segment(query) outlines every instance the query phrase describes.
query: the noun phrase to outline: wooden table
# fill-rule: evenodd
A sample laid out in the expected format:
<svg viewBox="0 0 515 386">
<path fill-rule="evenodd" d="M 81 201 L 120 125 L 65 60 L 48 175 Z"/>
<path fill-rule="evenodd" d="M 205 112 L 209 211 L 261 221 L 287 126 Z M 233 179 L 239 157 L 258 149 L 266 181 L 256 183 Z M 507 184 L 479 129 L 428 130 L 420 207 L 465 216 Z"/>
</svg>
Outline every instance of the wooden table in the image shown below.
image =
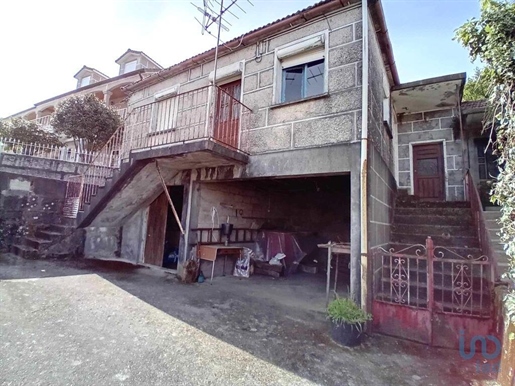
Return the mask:
<svg viewBox="0 0 515 386">
<path fill-rule="evenodd" d="M 238 258 L 242 257 L 243 247 L 233 246 L 228 246 L 222 244 L 218 245 L 200 245 L 198 251 L 198 255 L 199 259 L 213 262 L 212 263 L 212 270 L 210 280 L 212 283 L 214 273 L 214 269 L 216 260 L 219 256 L 224 256 L 224 275 L 225 273 L 225 268 L 226 260 L 227 256 L 237 256 Z"/>
<path fill-rule="evenodd" d="M 327 266 L 326 296 L 326 302 L 329 303 L 330 282 L 331 266 L 331 262 L 333 254 L 336 255 L 336 266 L 335 275 L 334 290 L 336 293 L 337 285 L 338 274 L 339 256 L 341 254 L 350 254 L 350 243 L 332 243 L 330 242 L 326 244 L 318 244 L 318 247 L 328 249 Z"/>
</svg>

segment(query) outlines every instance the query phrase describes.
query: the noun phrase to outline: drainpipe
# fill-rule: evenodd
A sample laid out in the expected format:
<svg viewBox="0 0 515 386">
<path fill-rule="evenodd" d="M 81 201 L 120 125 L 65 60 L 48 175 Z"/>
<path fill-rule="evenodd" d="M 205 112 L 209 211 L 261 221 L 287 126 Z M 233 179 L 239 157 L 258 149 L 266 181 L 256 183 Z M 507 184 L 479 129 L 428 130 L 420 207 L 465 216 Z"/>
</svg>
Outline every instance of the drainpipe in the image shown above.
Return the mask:
<svg viewBox="0 0 515 386">
<path fill-rule="evenodd" d="M 360 210 L 361 214 L 361 300 L 361 308 L 367 311 L 368 277 L 368 253 L 368 220 L 367 216 L 368 202 L 367 177 L 368 159 L 368 95 L 369 73 L 369 53 L 368 49 L 369 29 L 368 4 L 367 0 L 362 0 L 362 43 L 363 57 L 362 74 L 362 122 L 361 145 L 360 180 L 360 200 L 361 206 Z"/>
</svg>

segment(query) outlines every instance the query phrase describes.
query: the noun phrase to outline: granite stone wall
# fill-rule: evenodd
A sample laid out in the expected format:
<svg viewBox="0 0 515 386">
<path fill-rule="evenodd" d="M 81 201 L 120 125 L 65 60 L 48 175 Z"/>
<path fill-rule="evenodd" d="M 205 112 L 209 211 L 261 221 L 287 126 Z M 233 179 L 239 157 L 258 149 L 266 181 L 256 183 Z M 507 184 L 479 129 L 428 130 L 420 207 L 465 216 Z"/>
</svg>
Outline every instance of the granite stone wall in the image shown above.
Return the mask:
<svg viewBox="0 0 515 386">
<path fill-rule="evenodd" d="M 241 134 L 241 148 L 251 154 L 261 154 L 325 146 L 356 141 L 361 120 L 362 41 L 361 10 L 359 6 L 348 6 L 334 13 L 318 18 L 291 30 L 263 39 L 258 46 L 243 47 L 219 58 L 219 68 L 243 61 L 241 101 L 252 110 L 249 124 Z M 276 79 L 281 76 L 280 62 L 276 58 L 276 49 L 283 46 L 317 34 L 325 34 L 327 72 L 326 77 L 328 92 L 316 98 L 284 104 L 278 102 L 278 89 Z M 153 102 L 153 95 L 157 92 L 179 84 L 181 93 L 209 85 L 208 75 L 213 69 L 213 62 L 206 62 L 134 93 L 129 102 L 130 108 L 139 106 Z"/>
<path fill-rule="evenodd" d="M 457 115 L 456 109 L 444 109 L 446 110 L 429 111 L 413 114 L 401 115 L 398 127 L 398 158 L 399 180 L 399 188 L 408 190 L 410 194 L 413 194 L 412 187 L 412 175 L 411 171 L 412 159 L 412 146 L 420 143 L 439 142 L 443 143 L 443 147 L 445 163 L 446 197 L 448 201 L 464 200 L 463 172 L 462 141 L 454 136 L 454 119 Z"/>
<path fill-rule="evenodd" d="M 65 196 L 67 177 L 81 172 L 86 165 L 62 161 L 45 159 L 20 155 L 0 153 L 0 250 L 5 250 L 11 245 L 16 243 L 24 236 L 33 235 L 40 226 L 51 224 L 63 224 L 66 220 L 62 218 L 62 207 Z"/>
</svg>

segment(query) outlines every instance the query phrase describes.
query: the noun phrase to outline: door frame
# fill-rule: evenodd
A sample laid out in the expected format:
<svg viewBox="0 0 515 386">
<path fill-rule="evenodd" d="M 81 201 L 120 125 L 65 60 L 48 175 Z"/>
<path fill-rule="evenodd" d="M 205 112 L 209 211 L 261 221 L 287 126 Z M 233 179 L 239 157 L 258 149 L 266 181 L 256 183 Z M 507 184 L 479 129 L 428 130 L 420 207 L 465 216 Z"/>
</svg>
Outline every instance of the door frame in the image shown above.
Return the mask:
<svg viewBox="0 0 515 386">
<path fill-rule="evenodd" d="M 409 143 L 409 149 L 410 171 L 410 185 L 411 195 L 415 195 L 414 188 L 415 183 L 414 178 L 414 157 L 413 146 L 421 145 L 434 144 L 442 144 L 443 167 L 444 185 L 444 195 L 445 201 L 447 201 L 448 195 L 448 176 L 447 167 L 446 144 L 446 140 L 442 139 L 440 140 L 433 140 L 415 141 Z"/>
</svg>

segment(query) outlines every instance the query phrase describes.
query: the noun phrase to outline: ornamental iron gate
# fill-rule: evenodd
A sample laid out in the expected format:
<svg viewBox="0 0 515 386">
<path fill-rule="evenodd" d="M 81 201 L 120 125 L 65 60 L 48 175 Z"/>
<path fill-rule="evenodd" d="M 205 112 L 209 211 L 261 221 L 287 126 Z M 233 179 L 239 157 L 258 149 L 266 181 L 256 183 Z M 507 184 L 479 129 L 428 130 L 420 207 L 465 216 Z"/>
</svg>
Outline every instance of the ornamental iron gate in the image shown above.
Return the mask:
<svg viewBox="0 0 515 386">
<path fill-rule="evenodd" d="M 482 255 L 477 257 L 470 255 L 463 256 L 448 248 L 433 245 L 433 240 L 428 236 L 425 245 L 417 244 L 395 251 L 395 249 L 375 248 L 372 253 L 374 271 L 373 326 L 377 332 L 400 337 L 440 347 L 458 348 L 460 333 L 464 333 L 466 338 L 478 335 L 488 335 L 494 331 L 493 307 L 493 270 L 489 257 Z"/>
</svg>

